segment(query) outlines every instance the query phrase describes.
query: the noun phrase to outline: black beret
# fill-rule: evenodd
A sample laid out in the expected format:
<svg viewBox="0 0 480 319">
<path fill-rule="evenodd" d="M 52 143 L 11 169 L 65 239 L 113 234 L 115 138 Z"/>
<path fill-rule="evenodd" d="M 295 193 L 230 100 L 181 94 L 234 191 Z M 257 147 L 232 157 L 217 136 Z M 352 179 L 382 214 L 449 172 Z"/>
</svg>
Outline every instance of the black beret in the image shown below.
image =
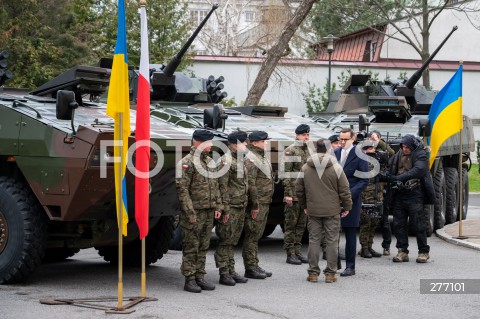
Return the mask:
<svg viewBox="0 0 480 319">
<path fill-rule="evenodd" d="M 210 140 L 212 140 L 214 136 L 213 133 L 207 130 L 203 129 L 198 129 L 194 131 L 192 138 L 197 141 L 204 142 Z"/>
<path fill-rule="evenodd" d="M 237 143 L 237 141 L 244 142 L 246 141 L 247 137 L 247 133 L 243 131 L 237 131 L 230 133 L 228 136 L 228 142 L 231 143 Z"/>
<path fill-rule="evenodd" d="M 310 126 L 305 124 L 303 124 L 299 125 L 295 130 L 295 133 L 298 134 L 302 134 L 309 133 L 310 131 Z"/>
<path fill-rule="evenodd" d="M 337 135 L 333 135 L 328 138 L 328 139 L 331 143 L 335 142 L 340 141 L 340 137 Z"/>
<path fill-rule="evenodd" d="M 268 139 L 268 133 L 264 131 L 254 131 L 250 133 L 248 137 L 250 141 L 259 141 Z"/>
</svg>

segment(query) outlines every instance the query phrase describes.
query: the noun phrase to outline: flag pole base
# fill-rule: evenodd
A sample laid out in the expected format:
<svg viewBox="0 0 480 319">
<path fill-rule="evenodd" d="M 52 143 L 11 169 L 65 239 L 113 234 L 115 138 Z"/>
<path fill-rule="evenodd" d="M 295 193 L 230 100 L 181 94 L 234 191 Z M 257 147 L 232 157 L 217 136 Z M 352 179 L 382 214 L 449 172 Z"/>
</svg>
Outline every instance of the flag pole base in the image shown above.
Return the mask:
<svg viewBox="0 0 480 319">
<path fill-rule="evenodd" d="M 456 237 L 452 237 L 456 239 L 463 240 L 467 239 L 470 237 L 464 236 L 458 236 Z"/>
<path fill-rule="evenodd" d="M 132 308 L 136 305 L 142 302 L 153 301 L 157 301 L 157 298 L 145 297 L 126 297 L 122 300 L 128 302 L 124 307 L 120 308 L 103 304 L 98 303 L 118 302 L 118 297 L 101 297 L 99 298 L 83 298 L 77 299 L 55 298 L 40 299 L 40 304 L 53 305 L 70 305 L 101 310 L 105 310 L 106 313 L 111 314 L 130 314 L 136 311 Z"/>
</svg>

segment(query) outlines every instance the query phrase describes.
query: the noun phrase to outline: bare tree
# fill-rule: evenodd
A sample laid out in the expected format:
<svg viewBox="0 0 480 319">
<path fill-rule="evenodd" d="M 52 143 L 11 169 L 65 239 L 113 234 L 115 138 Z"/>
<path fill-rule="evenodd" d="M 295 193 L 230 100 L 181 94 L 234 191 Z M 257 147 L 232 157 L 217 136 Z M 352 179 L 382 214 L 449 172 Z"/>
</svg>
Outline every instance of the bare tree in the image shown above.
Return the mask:
<svg viewBox="0 0 480 319">
<path fill-rule="evenodd" d="M 267 57 L 262 64 L 258 74 L 253 84 L 248 93 L 245 103 L 245 105 L 258 105 L 263 94 L 268 87 L 268 83 L 271 76 L 280 60 L 289 48 L 289 43 L 296 31 L 305 19 L 312 8 L 313 4 L 318 0 L 303 0 L 299 5 L 280 33 L 280 35 L 274 44 L 267 52 Z"/>
</svg>

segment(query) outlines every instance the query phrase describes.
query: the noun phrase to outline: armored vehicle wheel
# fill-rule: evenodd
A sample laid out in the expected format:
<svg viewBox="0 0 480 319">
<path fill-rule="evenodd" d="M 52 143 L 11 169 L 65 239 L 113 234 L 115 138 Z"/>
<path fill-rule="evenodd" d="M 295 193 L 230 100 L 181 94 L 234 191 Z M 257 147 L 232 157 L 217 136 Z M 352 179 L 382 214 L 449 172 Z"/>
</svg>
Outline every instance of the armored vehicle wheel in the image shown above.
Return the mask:
<svg viewBox="0 0 480 319">
<path fill-rule="evenodd" d="M 435 193 L 436 197 L 436 202 L 434 206 L 434 230 L 443 228 L 445 224 L 446 200 L 446 192 L 445 175 L 442 167 L 439 167 L 436 172 L 433 180 Z"/>
<path fill-rule="evenodd" d="M 62 261 L 68 258 L 73 256 L 81 250 L 77 248 L 48 248 L 50 249 L 46 249 L 45 253 L 44 262 L 57 262 Z"/>
<path fill-rule="evenodd" d="M 456 168 L 448 167 L 444 168 L 446 183 L 446 224 L 451 224 L 457 221 L 458 215 L 458 194 L 457 190 L 458 186 L 458 172 Z"/>
<path fill-rule="evenodd" d="M 43 257 L 46 237 L 46 226 L 47 220 L 45 215 L 42 215 L 41 209 L 33 195 L 26 185 L 9 178 L 4 177 L 0 177 L 0 284 L 4 284 L 15 283 L 21 281 L 34 271 L 36 267 L 40 265 Z"/>
<path fill-rule="evenodd" d="M 469 193 L 469 184 L 468 171 L 465 167 L 462 170 L 462 185 L 463 183 L 462 193 L 463 197 L 462 202 L 462 220 L 465 220 L 467 216 L 468 211 Z M 458 221 L 460 216 L 458 216 L 457 219 Z"/>
<path fill-rule="evenodd" d="M 160 218 L 156 225 L 151 228 L 146 238 L 146 264 L 148 265 L 154 263 L 163 257 L 163 256 L 168 250 L 174 231 L 174 218 L 171 216 L 165 216 Z M 136 267 L 141 265 L 141 241 L 137 239 L 125 245 L 124 246 L 124 259 L 123 261 L 125 266 L 132 266 Z M 98 250 L 98 254 L 104 258 L 104 260 L 114 264 L 118 263 L 118 246 L 109 246 L 107 247 L 101 247 L 95 248 Z"/>
</svg>

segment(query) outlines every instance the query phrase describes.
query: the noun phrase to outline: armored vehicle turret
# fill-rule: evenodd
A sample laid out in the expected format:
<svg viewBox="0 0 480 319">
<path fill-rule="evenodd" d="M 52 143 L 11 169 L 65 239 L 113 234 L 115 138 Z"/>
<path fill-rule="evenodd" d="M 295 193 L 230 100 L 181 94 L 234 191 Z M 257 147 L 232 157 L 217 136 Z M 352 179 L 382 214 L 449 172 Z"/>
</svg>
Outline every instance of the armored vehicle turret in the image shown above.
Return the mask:
<svg viewBox="0 0 480 319">
<path fill-rule="evenodd" d="M 400 83 L 383 83 L 370 81 L 370 75 L 352 75 L 341 91 L 334 92 L 326 113 L 319 113 L 313 116 L 315 120 L 334 131 L 342 127 L 351 127 L 360 132 L 359 139 L 363 138 L 368 135 L 368 131 L 376 130 L 380 132 L 383 139 L 389 143 L 394 149 L 398 149 L 400 139 L 407 134 L 412 134 L 426 141 L 430 133 L 430 124 L 428 120 L 428 114 L 432 103 L 437 92 L 426 88 L 417 84 L 423 72 L 452 34 L 457 30 L 456 25 L 429 58 L 411 77 Z M 437 199 L 437 204 L 433 207 L 427 207 L 430 215 L 430 233 L 435 229 L 442 228 L 445 223 L 452 223 L 458 220 L 459 210 L 462 209 L 462 217 L 466 218 L 468 206 L 468 171 L 470 167 L 470 152 L 474 151 L 474 139 L 471 119 L 463 115 L 462 148 L 462 156 L 459 156 L 460 148 L 460 134 L 453 135 L 443 144 L 438 153 L 432 168 Z M 463 193 L 458 193 L 458 175 L 462 173 Z M 463 205 L 459 207 L 459 196 L 463 196 Z M 459 172 L 459 159 L 463 164 L 463 170 Z"/>
</svg>

